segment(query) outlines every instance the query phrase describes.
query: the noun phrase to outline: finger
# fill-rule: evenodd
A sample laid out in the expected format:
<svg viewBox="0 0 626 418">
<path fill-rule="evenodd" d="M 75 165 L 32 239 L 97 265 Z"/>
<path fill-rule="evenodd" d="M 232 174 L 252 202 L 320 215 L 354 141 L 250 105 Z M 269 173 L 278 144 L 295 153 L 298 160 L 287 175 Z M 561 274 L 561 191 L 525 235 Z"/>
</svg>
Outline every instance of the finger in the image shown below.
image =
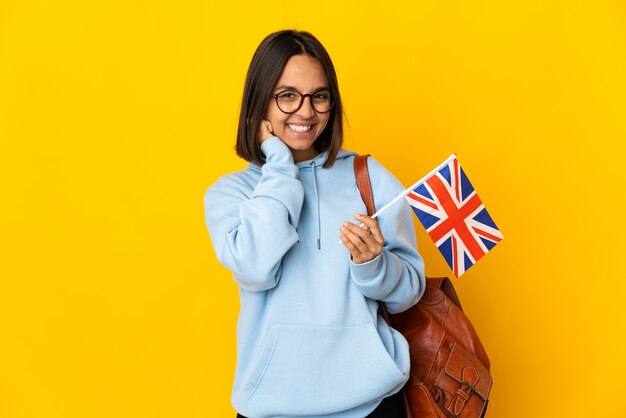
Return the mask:
<svg viewBox="0 0 626 418">
<path fill-rule="evenodd" d="M 350 253 L 351 259 L 355 264 L 360 264 L 366 260 L 366 255 L 362 254 L 361 252 L 354 243 L 349 237 L 348 234 L 351 234 L 347 229 L 343 228 L 340 233 L 340 237 L 342 242 L 347 249 Z"/>
<path fill-rule="evenodd" d="M 341 229 L 340 232 L 340 239 L 341 241 L 351 254 L 353 258 L 357 257 L 360 253 L 358 249 L 352 242 L 345 233 L 346 231 L 345 229 Z"/>
<path fill-rule="evenodd" d="M 261 143 L 273 136 L 271 122 L 267 120 L 262 120 L 259 127 L 259 139 Z"/>
<path fill-rule="evenodd" d="M 367 248 L 365 249 L 356 244 L 360 252 L 365 255 L 368 260 L 381 253 L 384 245 L 384 239 L 377 223 L 374 219 L 362 215 L 363 218 L 370 218 L 368 219 L 363 219 L 371 225 L 371 229 L 366 225 L 364 226 L 371 230 L 371 233 L 367 232 L 362 228 L 350 223 L 346 222 L 346 228 L 348 229 L 356 235 L 366 244 Z"/>
<path fill-rule="evenodd" d="M 366 224 L 364 228 L 348 222 L 344 222 L 344 227 L 357 236 L 368 246 L 372 247 L 378 244 L 377 240 L 374 237 L 370 232 Z"/>
<path fill-rule="evenodd" d="M 379 226 L 377 220 L 369 216 L 364 215 L 360 214 L 355 214 L 355 218 L 367 226 L 375 239 L 380 245 L 384 244 L 384 238 L 381 231 Z"/>
<path fill-rule="evenodd" d="M 341 236 L 342 241 L 351 254 L 352 261 L 356 264 L 360 264 L 371 260 L 377 256 L 382 250 L 382 246 L 374 242 L 375 247 L 370 247 L 362 241 L 360 237 L 347 229 L 342 227 L 340 236 Z"/>
<path fill-rule="evenodd" d="M 360 253 L 364 253 L 368 252 L 368 248 L 372 245 L 376 245 L 376 243 L 371 235 L 366 231 L 362 228 L 356 225 L 346 222 L 342 228 L 343 231 L 347 237 L 358 250 Z"/>
</svg>

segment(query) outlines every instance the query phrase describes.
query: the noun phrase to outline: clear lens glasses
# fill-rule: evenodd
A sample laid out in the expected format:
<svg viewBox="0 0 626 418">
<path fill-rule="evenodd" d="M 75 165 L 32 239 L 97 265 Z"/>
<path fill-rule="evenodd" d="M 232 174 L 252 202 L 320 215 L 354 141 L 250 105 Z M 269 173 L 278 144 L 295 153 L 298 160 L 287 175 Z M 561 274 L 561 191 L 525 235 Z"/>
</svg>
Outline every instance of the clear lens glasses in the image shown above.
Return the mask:
<svg viewBox="0 0 626 418">
<path fill-rule="evenodd" d="M 275 99 L 278 107 L 283 113 L 291 114 L 297 112 L 302 106 L 306 97 L 310 98 L 313 109 L 318 113 L 326 113 L 330 111 L 334 105 L 329 91 L 324 90 L 309 94 L 302 94 L 294 90 L 286 90 L 270 96 Z"/>
</svg>

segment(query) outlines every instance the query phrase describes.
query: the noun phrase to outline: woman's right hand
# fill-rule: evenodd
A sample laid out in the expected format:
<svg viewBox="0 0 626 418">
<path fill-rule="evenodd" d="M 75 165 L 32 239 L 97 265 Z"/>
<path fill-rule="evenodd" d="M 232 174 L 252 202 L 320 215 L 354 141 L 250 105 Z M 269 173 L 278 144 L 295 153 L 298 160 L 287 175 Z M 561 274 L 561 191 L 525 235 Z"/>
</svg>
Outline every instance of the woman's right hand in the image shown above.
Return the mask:
<svg viewBox="0 0 626 418">
<path fill-rule="evenodd" d="M 262 120 L 260 124 L 259 133 L 259 139 L 261 144 L 268 139 L 273 136 L 274 136 L 272 128 L 271 122 L 267 120 Z"/>
</svg>

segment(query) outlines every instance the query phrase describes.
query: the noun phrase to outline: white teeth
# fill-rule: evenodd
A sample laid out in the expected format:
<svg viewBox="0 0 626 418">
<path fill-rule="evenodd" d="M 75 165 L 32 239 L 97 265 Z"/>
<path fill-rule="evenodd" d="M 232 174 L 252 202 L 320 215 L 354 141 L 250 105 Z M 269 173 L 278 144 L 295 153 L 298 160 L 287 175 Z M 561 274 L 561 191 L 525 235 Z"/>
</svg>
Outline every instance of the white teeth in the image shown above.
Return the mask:
<svg viewBox="0 0 626 418">
<path fill-rule="evenodd" d="M 312 127 L 312 125 L 305 125 L 307 126 L 300 125 L 288 124 L 288 127 L 292 130 L 296 131 L 297 132 L 302 132 L 309 131 Z"/>
</svg>

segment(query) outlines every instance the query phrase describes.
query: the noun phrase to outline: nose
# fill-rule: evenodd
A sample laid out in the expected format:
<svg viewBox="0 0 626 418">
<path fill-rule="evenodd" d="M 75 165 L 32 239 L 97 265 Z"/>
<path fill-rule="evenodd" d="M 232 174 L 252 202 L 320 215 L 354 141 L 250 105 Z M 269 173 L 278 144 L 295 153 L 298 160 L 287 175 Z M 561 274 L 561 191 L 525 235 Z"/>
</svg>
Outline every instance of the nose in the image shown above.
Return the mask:
<svg viewBox="0 0 626 418">
<path fill-rule="evenodd" d="M 296 113 L 304 118 L 310 118 L 314 116 L 315 114 L 315 110 L 313 109 L 312 102 L 312 96 L 310 95 L 305 95 L 303 98 L 303 102 L 300 108 Z"/>
</svg>

